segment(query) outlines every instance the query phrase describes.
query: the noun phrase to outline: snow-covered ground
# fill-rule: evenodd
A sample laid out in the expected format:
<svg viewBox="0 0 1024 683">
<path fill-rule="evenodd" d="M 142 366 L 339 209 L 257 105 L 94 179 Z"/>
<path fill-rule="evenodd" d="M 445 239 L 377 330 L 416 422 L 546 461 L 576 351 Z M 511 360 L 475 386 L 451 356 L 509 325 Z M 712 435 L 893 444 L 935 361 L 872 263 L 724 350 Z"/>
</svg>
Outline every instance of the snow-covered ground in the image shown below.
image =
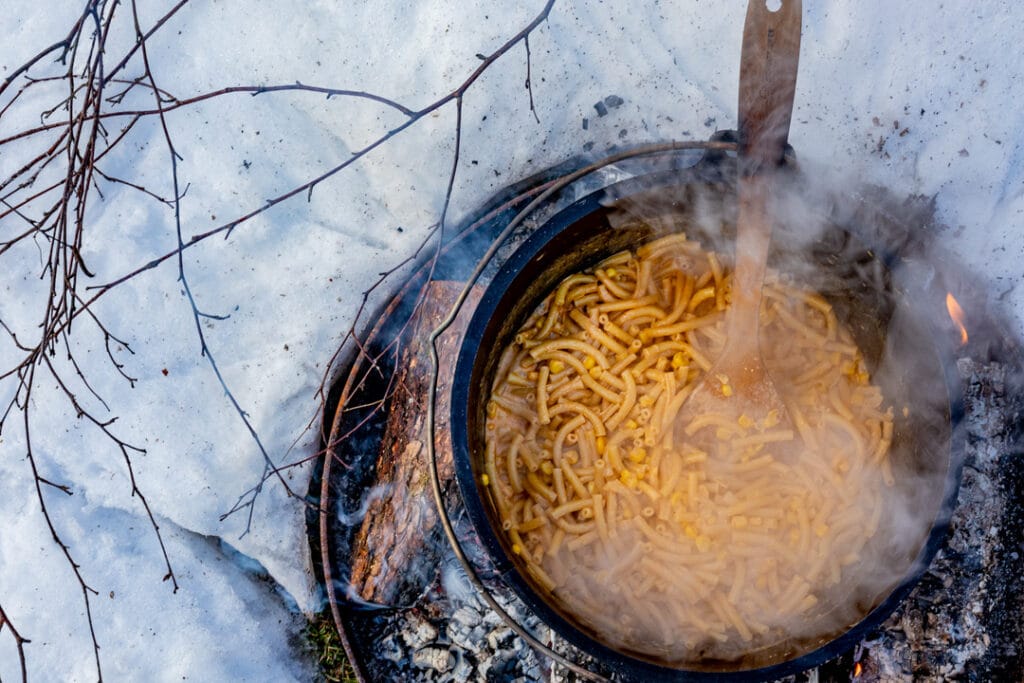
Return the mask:
<svg viewBox="0 0 1024 683">
<path fill-rule="evenodd" d="M 191 311 L 172 259 L 105 296 L 95 311 L 137 354 L 117 356 L 137 382 L 133 390 L 110 368 L 100 337 L 81 324 L 77 350 L 94 387 L 110 406 L 89 405 L 101 416 L 120 416 L 113 432 L 147 452 L 133 458 L 136 477 L 161 528 L 181 590 L 173 594 L 153 531 L 131 487 L 121 454 L 97 430 L 79 419 L 51 382 L 37 386 L 32 413 L 33 446 L 43 477 L 72 487 L 73 497 L 47 487 L 42 495 L 94 595 L 91 602 L 104 673 L 111 680 L 309 680 L 312 662 L 296 645 L 305 612 L 317 609 L 300 505 L 272 480 L 257 500 L 250 533 L 244 513 L 219 519 L 262 474 L 263 458 L 200 351 Z M 992 292 L 1009 311 L 1024 312 L 1024 134 L 1022 92 L 1024 3 L 995 0 L 805 0 L 803 49 L 791 141 L 801 157 L 904 194 L 934 195 L 954 250 L 992 281 Z M 202 323 L 211 351 L 272 458 L 283 463 L 311 454 L 316 440 L 303 427 L 318 413 L 317 391 L 326 363 L 352 321 L 363 291 L 380 273 L 408 256 L 440 214 L 453 150 L 455 109 L 448 104 L 337 176 L 239 227 L 228 240 L 214 238 L 187 252 L 184 267 L 200 309 L 230 318 Z M 739 46 L 746 1 L 559 2 L 530 39 L 533 94 L 540 123 L 530 113 L 522 44 L 495 63 L 465 95 L 462 152 L 451 216 L 457 221 L 500 187 L 584 150 L 670 139 L 701 139 L 735 124 Z M 379 0 L 373 2 L 194 0 L 149 42 L 150 60 L 159 85 L 182 97 L 235 85 L 305 84 L 370 91 L 417 110 L 446 94 L 541 10 L 543 1 L 509 3 Z M 401 112 L 372 101 L 288 92 L 224 96 L 167 115 L 188 192 L 181 203 L 186 237 L 219 225 L 316 176 L 405 120 Z M 20 425 L 13 422 L 0 434 L 0 605 L 24 637 L 31 681 L 95 680 L 95 665 L 81 589 L 41 516 Z M 176 246 L 171 210 L 130 188 L 103 186 L 105 200 L 93 202 L 83 256 L 100 284 L 118 277 Z M 7 0 L 0 15 L 0 78 L 65 33 L 84 3 Z M 39 319 L 39 254 L 32 245 L 0 258 L 0 320 L 30 340 Z M 155 120 L 137 129 L 106 169 L 170 196 L 167 148 Z M 0 138 L 39 119 L 31 99 L 0 119 Z M 20 678 L 13 638 L 0 629 L 0 680 Z M 142 25 L 149 26 L 172 2 L 140 2 Z M 6 338 L 0 345 L 1 373 L 20 357 Z M 592 105 L 612 94 L 624 104 L 599 117 Z M 310 470 L 288 470 L 289 485 L 304 493 Z M 282 588 L 275 593 L 251 567 L 259 562 Z M 25 161 L 8 153 L 0 157 L 3 176 Z M 14 386 L 4 379 L 0 392 L 5 407 Z M 131 40 L 129 22 L 110 49 Z"/>
</svg>

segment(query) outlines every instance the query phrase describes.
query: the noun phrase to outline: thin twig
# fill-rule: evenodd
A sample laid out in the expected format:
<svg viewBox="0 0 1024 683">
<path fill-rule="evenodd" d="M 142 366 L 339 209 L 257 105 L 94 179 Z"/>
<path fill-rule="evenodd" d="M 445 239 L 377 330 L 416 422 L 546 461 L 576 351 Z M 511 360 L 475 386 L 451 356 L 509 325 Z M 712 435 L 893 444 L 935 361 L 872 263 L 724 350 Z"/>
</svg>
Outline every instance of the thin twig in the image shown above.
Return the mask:
<svg viewBox="0 0 1024 683">
<path fill-rule="evenodd" d="M 2 605 L 0 605 L 0 633 L 5 627 L 9 630 L 13 637 L 18 655 L 21 674 L 23 683 L 27 683 L 28 678 L 27 671 L 27 662 L 23 645 L 32 642 L 20 634 L 5 612 Z"/>
</svg>

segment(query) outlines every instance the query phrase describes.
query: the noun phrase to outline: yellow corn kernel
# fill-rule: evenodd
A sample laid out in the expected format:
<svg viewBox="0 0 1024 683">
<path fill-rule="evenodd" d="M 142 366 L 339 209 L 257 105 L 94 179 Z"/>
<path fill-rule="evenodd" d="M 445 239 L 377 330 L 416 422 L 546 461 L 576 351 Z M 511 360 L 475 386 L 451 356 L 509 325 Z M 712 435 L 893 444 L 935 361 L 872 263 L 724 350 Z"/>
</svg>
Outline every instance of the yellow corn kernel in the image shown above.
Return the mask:
<svg viewBox="0 0 1024 683">
<path fill-rule="evenodd" d="M 716 429 L 716 438 L 719 440 L 724 441 L 728 440 L 731 435 L 731 431 L 724 428 L 720 427 Z"/>
<path fill-rule="evenodd" d="M 671 362 L 673 369 L 678 369 L 686 365 L 686 358 L 685 354 L 681 351 L 674 353 Z"/>
<path fill-rule="evenodd" d="M 497 413 L 498 407 L 497 403 L 493 401 L 488 401 L 486 407 L 486 413 L 488 417 L 495 417 Z"/>
<path fill-rule="evenodd" d="M 648 395 L 644 395 L 639 398 L 638 403 L 643 407 L 651 407 L 655 402 L 653 398 Z"/>
<path fill-rule="evenodd" d="M 634 419 L 630 419 L 625 422 L 625 426 L 627 429 L 634 430 L 638 428 L 638 423 Z"/>
<path fill-rule="evenodd" d="M 671 505 L 676 506 L 680 504 L 682 500 L 682 493 L 678 491 L 674 491 L 671 496 L 669 500 Z"/>
<path fill-rule="evenodd" d="M 601 456 L 605 455 L 605 450 L 607 445 L 607 441 L 605 436 L 597 436 L 596 439 L 596 446 L 597 454 Z"/>
<path fill-rule="evenodd" d="M 647 452 L 645 448 L 639 447 L 634 449 L 628 454 L 629 459 L 635 463 L 642 463 L 647 457 Z"/>
<path fill-rule="evenodd" d="M 744 429 L 749 429 L 755 426 L 754 420 L 747 415 L 743 414 L 738 418 L 737 422 L 740 427 Z"/>
<path fill-rule="evenodd" d="M 707 552 L 711 547 L 711 540 L 708 536 L 704 535 L 698 535 L 695 540 L 697 548 L 700 552 Z"/>
<path fill-rule="evenodd" d="M 764 428 L 770 428 L 776 426 L 779 422 L 779 414 L 777 409 L 771 409 L 768 413 L 764 419 L 763 424 Z"/>
<path fill-rule="evenodd" d="M 588 370 L 589 375 L 595 379 L 601 376 L 603 372 L 602 368 L 598 366 L 594 366 Z"/>
<path fill-rule="evenodd" d="M 488 486 L 490 483 L 490 477 L 485 473 L 481 475 L 481 482 L 483 486 Z"/>
<path fill-rule="evenodd" d="M 728 384 L 722 384 L 721 389 L 723 396 L 728 397 L 733 396 L 733 391 L 732 387 Z"/>
<path fill-rule="evenodd" d="M 586 356 L 583 361 L 583 366 L 588 370 L 596 366 L 596 360 L 591 356 Z"/>
<path fill-rule="evenodd" d="M 552 374 L 556 374 L 561 372 L 565 370 L 565 364 L 561 361 L 556 359 L 549 361 L 549 369 Z"/>
<path fill-rule="evenodd" d="M 631 488 L 637 487 L 638 480 L 637 476 L 632 472 L 628 470 L 623 470 L 620 474 L 619 478 L 622 483 L 627 486 Z"/>
<path fill-rule="evenodd" d="M 618 274 L 618 273 L 617 269 L 613 268 L 608 268 L 605 272 L 606 275 L 610 278 L 615 278 Z"/>
<path fill-rule="evenodd" d="M 829 530 L 829 526 L 823 523 L 819 523 L 815 525 L 814 530 L 815 534 L 820 538 L 823 538 L 827 534 Z"/>
<path fill-rule="evenodd" d="M 685 535 L 692 539 L 696 539 L 698 535 L 696 528 L 691 524 L 684 524 L 684 531 Z"/>
<path fill-rule="evenodd" d="M 547 475 L 551 475 L 554 469 L 552 463 L 549 461 L 545 461 L 541 463 L 540 468 L 543 473 Z"/>
<path fill-rule="evenodd" d="M 521 555 L 522 553 L 522 547 L 517 543 L 512 545 L 512 550 L 515 555 Z"/>
</svg>

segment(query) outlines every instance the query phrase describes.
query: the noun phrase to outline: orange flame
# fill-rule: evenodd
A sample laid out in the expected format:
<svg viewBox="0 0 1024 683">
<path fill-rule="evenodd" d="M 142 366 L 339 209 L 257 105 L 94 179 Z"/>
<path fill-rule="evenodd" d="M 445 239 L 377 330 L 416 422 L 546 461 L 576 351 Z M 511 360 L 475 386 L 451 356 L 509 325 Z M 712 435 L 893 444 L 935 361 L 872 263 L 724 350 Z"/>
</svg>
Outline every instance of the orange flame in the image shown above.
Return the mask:
<svg viewBox="0 0 1024 683">
<path fill-rule="evenodd" d="M 853 676 L 856 678 L 861 676 L 863 670 L 862 666 L 860 662 L 856 662 L 854 667 Z"/>
<path fill-rule="evenodd" d="M 959 329 L 961 340 L 961 346 L 966 345 L 968 341 L 968 333 L 964 323 L 964 319 L 965 315 L 963 310 L 951 293 L 947 293 L 946 300 L 946 305 L 950 316 Z"/>
</svg>

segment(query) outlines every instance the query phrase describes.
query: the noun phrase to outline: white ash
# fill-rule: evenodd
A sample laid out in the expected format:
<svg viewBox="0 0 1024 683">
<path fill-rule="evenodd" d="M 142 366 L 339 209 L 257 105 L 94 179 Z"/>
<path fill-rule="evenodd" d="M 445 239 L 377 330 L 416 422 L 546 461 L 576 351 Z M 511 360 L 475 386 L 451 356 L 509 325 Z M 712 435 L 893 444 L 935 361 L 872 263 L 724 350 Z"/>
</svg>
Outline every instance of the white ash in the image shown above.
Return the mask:
<svg viewBox="0 0 1024 683">
<path fill-rule="evenodd" d="M 413 654 L 412 661 L 413 666 L 423 669 L 429 669 L 441 673 L 447 672 L 453 666 L 455 657 L 449 649 L 443 646 L 429 646 L 418 650 Z"/>
<path fill-rule="evenodd" d="M 473 673 L 473 665 L 462 651 L 456 651 L 456 664 L 451 673 L 451 681 L 466 681 L 470 680 Z"/>
<path fill-rule="evenodd" d="M 416 608 L 380 616 L 380 623 L 386 634 L 375 649 L 370 671 L 374 678 L 409 681 L 434 681 L 440 683 L 471 680 L 506 681 L 514 680 L 531 681 L 546 680 L 540 659 L 525 642 L 471 591 L 456 590 L 452 595 L 444 589 L 453 585 L 443 579 L 425 595 Z M 534 618 L 526 618 L 525 625 L 547 639 L 548 631 Z M 523 620 L 523 607 L 508 603 L 507 595 L 503 602 L 516 618 Z"/>
<path fill-rule="evenodd" d="M 406 638 L 406 641 L 411 647 L 416 648 L 422 647 L 428 643 L 436 641 L 438 636 L 438 629 L 430 623 L 425 621 L 420 621 Z"/>
</svg>

